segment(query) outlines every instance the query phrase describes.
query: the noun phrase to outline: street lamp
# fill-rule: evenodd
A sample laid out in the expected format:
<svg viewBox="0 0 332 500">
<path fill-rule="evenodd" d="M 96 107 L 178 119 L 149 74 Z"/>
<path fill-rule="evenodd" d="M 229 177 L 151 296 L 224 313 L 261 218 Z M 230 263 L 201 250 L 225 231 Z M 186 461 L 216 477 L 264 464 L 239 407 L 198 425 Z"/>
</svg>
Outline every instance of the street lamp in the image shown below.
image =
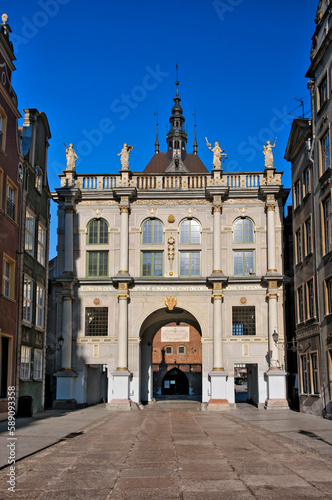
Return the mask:
<svg viewBox="0 0 332 500">
<path fill-rule="evenodd" d="M 64 343 L 64 339 L 62 335 L 57 339 L 57 341 L 58 347 L 55 347 L 53 348 L 49 345 L 46 346 L 46 356 L 50 356 L 54 354 L 57 351 L 61 350 L 62 347 Z"/>
<path fill-rule="evenodd" d="M 282 342 L 278 342 L 279 335 L 275 329 L 272 335 L 273 340 L 278 349 L 282 349 L 285 348 L 286 350 L 290 350 L 295 353 L 297 350 L 302 352 L 303 350 L 303 344 L 299 344 L 294 336 L 291 341 Z M 312 345 L 309 342 L 306 350 Z M 291 344 L 291 347 L 287 347 L 288 344 Z M 278 346 L 280 345 L 281 347 Z"/>
</svg>

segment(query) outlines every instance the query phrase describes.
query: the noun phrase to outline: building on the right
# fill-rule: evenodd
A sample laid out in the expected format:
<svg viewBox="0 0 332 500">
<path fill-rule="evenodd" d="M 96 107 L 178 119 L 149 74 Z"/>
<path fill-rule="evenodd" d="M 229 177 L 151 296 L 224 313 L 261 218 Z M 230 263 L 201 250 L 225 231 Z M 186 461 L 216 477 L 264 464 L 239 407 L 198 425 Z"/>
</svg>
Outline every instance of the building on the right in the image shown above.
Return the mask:
<svg viewBox="0 0 332 500">
<path fill-rule="evenodd" d="M 312 119 L 294 119 L 287 147 L 285 157 L 292 164 L 294 259 L 294 284 L 296 319 L 296 328 L 295 332 L 298 360 L 300 411 L 322 415 L 332 416 L 332 228 L 332 186 L 330 144 L 331 140 L 332 102 L 331 94 L 332 90 L 332 4 L 327 0 L 320 0 L 315 20 L 316 29 L 312 39 L 311 63 L 306 75 L 309 79 L 308 87 L 310 91 Z"/>
</svg>

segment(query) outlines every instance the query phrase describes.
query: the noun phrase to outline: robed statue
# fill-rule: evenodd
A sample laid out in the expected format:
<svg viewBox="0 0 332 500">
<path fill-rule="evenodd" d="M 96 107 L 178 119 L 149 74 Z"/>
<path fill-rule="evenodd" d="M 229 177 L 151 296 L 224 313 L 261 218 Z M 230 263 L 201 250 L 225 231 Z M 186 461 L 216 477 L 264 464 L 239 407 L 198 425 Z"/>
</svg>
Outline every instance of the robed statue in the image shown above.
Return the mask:
<svg viewBox="0 0 332 500">
<path fill-rule="evenodd" d="M 117 155 L 120 156 L 120 161 L 122 168 L 122 170 L 128 170 L 129 168 L 129 155 L 131 151 L 133 148 L 133 146 L 128 146 L 127 143 L 124 143 L 121 152 Z"/>
</svg>

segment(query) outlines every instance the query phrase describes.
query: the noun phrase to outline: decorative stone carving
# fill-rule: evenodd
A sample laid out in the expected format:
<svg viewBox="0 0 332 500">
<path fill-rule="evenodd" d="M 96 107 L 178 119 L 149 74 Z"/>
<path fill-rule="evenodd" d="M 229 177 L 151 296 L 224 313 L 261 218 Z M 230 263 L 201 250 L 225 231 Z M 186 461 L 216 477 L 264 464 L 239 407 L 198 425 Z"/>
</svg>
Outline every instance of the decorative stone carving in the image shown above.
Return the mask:
<svg viewBox="0 0 332 500">
<path fill-rule="evenodd" d="M 121 152 L 118 154 L 116 155 L 120 156 L 120 161 L 122 168 L 122 170 L 128 170 L 129 168 L 129 155 L 131 151 L 133 148 L 133 146 L 128 146 L 127 143 L 124 143 Z"/>
<path fill-rule="evenodd" d="M 175 297 L 170 296 L 165 298 L 165 304 L 170 311 L 173 310 L 177 303 L 177 298 Z"/>
</svg>

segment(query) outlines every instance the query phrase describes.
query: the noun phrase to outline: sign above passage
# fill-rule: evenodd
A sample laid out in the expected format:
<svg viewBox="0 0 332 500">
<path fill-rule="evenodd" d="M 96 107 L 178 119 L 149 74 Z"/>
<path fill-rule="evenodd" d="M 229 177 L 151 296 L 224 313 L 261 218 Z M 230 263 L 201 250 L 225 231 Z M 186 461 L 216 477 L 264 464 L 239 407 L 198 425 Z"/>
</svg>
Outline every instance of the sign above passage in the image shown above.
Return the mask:
<svg viewBox="0 0 332 500">
<path fill-rule="evenodd" d="M 164 342 L 189 342 L 189 326 L 181 327 L 183 326 L 176 326 L 174 327 L 162 327 L 161 332 L 161 341 Z"/>
</svg>

